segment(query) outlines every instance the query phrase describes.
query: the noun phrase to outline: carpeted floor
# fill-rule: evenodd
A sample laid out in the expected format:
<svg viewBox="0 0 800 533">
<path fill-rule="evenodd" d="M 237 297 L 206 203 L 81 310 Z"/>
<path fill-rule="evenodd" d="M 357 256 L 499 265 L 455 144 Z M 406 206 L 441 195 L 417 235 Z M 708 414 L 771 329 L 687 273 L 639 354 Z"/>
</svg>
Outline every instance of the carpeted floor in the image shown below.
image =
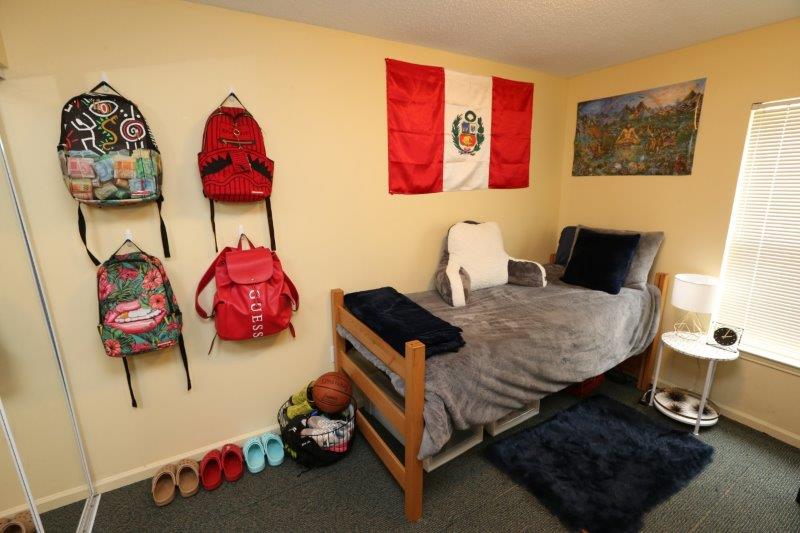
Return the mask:
<svg viewBox="0 0 800 533">
<path fill-rule="evenodd" d="M 439 530 L 466 531 L 566 531 L 556 518 L 524 489 L 516 485 L 477 452 L 487 442 L 425 476 L 424 517 L 415 525 L 405 523 L 402 508 L 402 492 L 362 438 L 358 440 L 351 456 L 333 467 L 305 472 L 290 461 L 256 475 L 247 474 L 236 484 L 225 484 L 215 492 L 201 492 L 189 499 L 178 498 L 166 508 L 156 508 L 150 499 L 149 479 L 102 495 L 95 525 L 96 532 L 139 531 L 328 531 Z M 800 506 L 794 501 L 800 484 L 800 450 L 724 418 L 714 427 L 701 432 L 701 438 L 716 449 L 714 461 L 684 489 L 646 515 L 644 531 L 717 532 L 800 532 Z M 651 408 L 636 405 L 640 393 L 632 387 L 606 382 L 598 391 L 637 408 L 665 424 L 674 424 Z M 522 427 L 537 424 L 579 400 L 562 393 L 543 399 L 541 413 Z M 74 531 L 75 522 L 60 524 L 46 515 L 47 531 Z"/>
</svg>

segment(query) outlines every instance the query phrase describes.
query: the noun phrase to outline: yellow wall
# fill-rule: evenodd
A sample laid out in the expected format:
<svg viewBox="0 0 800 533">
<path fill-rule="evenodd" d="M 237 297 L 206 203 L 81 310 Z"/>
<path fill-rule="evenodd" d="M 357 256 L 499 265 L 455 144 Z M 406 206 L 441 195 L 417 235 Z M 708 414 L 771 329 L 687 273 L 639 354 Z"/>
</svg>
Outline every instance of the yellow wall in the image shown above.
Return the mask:
<svg viewBox="0 0 800 533">
<path fill-rule="evenodd" d="M 751 104 L 800 96 L 800 69 L 798 62 L 800 35 L 800 18 L 738 34 L 695 46 L 571 78 L 568 87 L 559 226 L 577 223 L 607 227 L 665 231 L 666 238 L 655 267 L 668 273 L 691 272 L 719 275 Z M 577 102 L 704 77 L 708 79 L 691 176 L 629 176 L 571 177 L 571 170 Z M 797 407 L 800 396 L 800 371 L 745 355 L 737 362 L 719 364 L 711 396 L 728 415 L 796 445 L 800 445 L 800 418 Z M 705 365 L 700 369 L 695 361 L 673 356 L 666 363 L 666 380 L 697 390 L 702 388 Z M 675 314 L 668 304 L 664 324 L 672 324 Z"/>
<path fill-rule="evenodd" d="M 352 290 L 391 285 L 404 292 L 428 288 L 444 235 L 450 224 L 463 219 L 498 220 L 503 230 L 508 251 L 514 256 L 544 259 L 552 249 L 558 210 L 566 80 L 530 70 L 394 42 L 176 1 L 51 2 L 44 11 L 40 3 L 20 1 L 0 2 L 0 30 L 4 35 L 9 62 L 8 80 L 0 83 L 0 112 L 68 369 L 95 479 L 103 490 L 144 476 L 163 461 L 273 425 L 278 406 L 297 387 L 330 368 L 329 288 Z M 84 253 L 76 228 L 76 205 L 62 185 L 55 151 L 62 103 L 95 84 L 105 70 L 112 85 L 139 105 L 155 134 L 164 160 L 164 212 L 174 256 L 165 263 L 185 315 L 185 332 L 194 388 L 187 394 L 177 350 L 138 357 L 132 364 L 134 385 L 141 408 L 131 409 L 121 362 L 104 356 L 96 330 L 95 270 Z M 276 162 L 274 205 L 278 247 L 285 268 L 300 290 L 302 306 L 294 321 L 298 338 L 285 335 L 245 343 L 218 342 L 212 356 L 206 355 L 215 328 L 197 317 L 191 305 L 196 283 L 214 257 L 207 202 L 202 195 L 196 163 L 205 118 L 232 86 L 264 128 L 268 153 Z M 388 195 L 384 57 L 535 82 L 535 101 L 531 185 L 530 189 L 463 192 L 416 196 Z M 124 230 L 131 227 L 139 244 L 150 253 L 161 255 L 154 205 L 128 209 L 88 210 L 89 243 L 98 256 L 107 257 L 121 242 Z M 262 205 L 217 206 L 217 227 L 221 243 L 231 243 L 239 223 L 259 242 L 267 239 Z M 32 298 L 29 290 L 11 285 L 3 301 Z M 20 421 L 47 433 L 37 418 Z M 11 357 L 25 357 L 4 340 Z M 12 311 L 4 306 L 2 323 Z M 17 230 L 3 224 L 3 233 Z"/>
<path fill-rule="evenodd" d="M 2 34 L 0 34 L 0 68 L 8 67 L 7 66 L 7 59 L 6 57 L 4 41 L 3 42 Z"/>
<path fill-rule="evenodd" d="M 34 497 L 38 498 L 44 510 L 84 495 L 84 482 L 58 373 L 23 241 L 14 210 L 3 163 L 0 156 L 0 248 L 3 252 L 3 266 L 0 278 L 0 292 L 3 296 L 3 314 L 0 323 L 0 393 L 29 482 Z M 0 517 L 21 510 L 17 508 L 24 500 L 10 456 L 4 448 L 5 439 L 0 438 L 0 484 L 4 488 L 0 492 Z M 53 442 L 58 442 L 58 453 L 53 453 Z M 58 495 L 65 489 L 69 490 L 68 494 Z"/>
</svg>

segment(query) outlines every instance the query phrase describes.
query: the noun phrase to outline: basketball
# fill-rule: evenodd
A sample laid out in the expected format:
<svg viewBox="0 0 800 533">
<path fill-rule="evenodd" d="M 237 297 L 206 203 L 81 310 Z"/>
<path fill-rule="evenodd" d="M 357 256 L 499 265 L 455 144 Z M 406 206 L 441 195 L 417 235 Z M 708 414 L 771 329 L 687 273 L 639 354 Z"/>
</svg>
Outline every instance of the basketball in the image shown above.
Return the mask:
<svg viewBox="0 0 800 533">
<path fill-rule="evenodd" d="M 335 414 L 344 410 L 348 405 L 350 401 L 352 393 L 351 385 L 347 376 L 340 372 L 328 372 L 319 377 L 314 383 L 313 388 L 313 400 L 316 408 L 323 412 L 330 414 Z"/>
</svg>

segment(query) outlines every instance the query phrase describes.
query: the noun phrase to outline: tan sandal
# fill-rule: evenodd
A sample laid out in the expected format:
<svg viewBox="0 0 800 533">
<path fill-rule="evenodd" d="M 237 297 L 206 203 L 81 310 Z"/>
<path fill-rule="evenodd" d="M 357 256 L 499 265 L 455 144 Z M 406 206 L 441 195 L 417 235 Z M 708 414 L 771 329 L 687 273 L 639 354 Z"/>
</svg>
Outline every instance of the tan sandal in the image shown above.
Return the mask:
<svg viewBox="0 0 800 533">
<path fill-rule="evenodd" d="M 168 464 L 161 467 L 156 473 L 152 480 L 151 491 L 154 501 L 157 506 L 164 506 L 170 503 L 174 500 L 176 491 L 176 466 L 173 464 Z"/>
<path fill-rule="evenodd" d="M 23 512 L 19 513 L 2 525 L 1 533 L 31 533 L 35 532 L 35 528 L 32 516 L 28 510 Z"/>
<path fill-rule="evenodd" d="M 200 484 L 199 465 L 197 461 L 190 459 L 183 459 L 177 463 L 176 470 L 177 486 L 182 497 L 188 497 L 192 496 L 198 492 Z"/>
</svg>

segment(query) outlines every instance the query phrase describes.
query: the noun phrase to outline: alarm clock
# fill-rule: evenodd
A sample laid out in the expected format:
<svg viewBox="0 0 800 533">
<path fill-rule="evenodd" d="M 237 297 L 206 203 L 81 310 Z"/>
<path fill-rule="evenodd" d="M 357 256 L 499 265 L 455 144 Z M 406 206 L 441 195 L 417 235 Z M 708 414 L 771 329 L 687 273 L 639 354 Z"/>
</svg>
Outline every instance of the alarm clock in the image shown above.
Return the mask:
<svg viewBox="0 0 800 533">
<path fill-rule="evenodd" d="M 707 344 L 723 349 L 734 352 L 738 351 L 738 347 L 743 333 L 743 329 L 738 327 L 716 322 L 712 322 L 708 333 Z"/>
</svg>

